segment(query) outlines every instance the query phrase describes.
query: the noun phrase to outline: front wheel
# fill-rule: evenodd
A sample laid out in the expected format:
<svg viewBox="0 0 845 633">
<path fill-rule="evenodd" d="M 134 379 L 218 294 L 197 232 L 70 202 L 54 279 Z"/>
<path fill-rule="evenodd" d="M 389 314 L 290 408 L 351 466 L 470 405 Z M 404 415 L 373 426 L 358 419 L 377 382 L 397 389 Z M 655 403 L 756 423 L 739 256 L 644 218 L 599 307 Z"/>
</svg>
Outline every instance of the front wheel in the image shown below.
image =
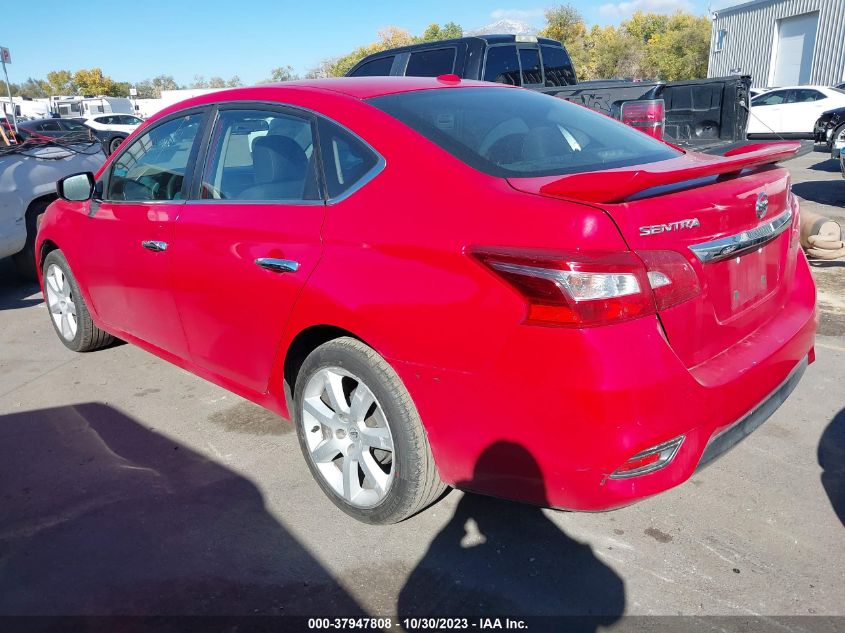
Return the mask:
<svg viewBox="0 0 845 633">
<path fill-rule="evenodd" d="M 417 513 L 435 501 L 445 490 L 436 469 L 423 425 L 410 396 L 398 376 L 386 361 L 371 348 L 353 338 L 343 337 L 321 345 L 307 357 L 296 379 L 293 413 L 300 445 L 312 475 L 327 496 L 346 513 L 363 522 L 374 524 L 396 523 Z"/>
<path fill-rule="evenodd" d="M 94 324 L 77 282 L 71 271 L 66 259 L 60 250 L 53 250 L 46 256 L 43 266 L 43 283 L 49 312 L 54 329 L 64 345 L 73 351 L 82 352 L 92 351 L 106 346 L 113 342 L 113 337 Z"/>
</svg>

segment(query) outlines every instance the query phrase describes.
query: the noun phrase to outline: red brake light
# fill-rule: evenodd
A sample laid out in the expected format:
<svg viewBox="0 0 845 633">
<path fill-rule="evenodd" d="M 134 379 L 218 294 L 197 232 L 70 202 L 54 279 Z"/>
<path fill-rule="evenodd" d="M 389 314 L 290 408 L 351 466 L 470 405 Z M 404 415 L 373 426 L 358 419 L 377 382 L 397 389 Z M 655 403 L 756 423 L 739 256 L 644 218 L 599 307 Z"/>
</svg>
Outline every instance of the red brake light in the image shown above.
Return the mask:
<svg viewBox="0 0 845 633">
<path fill-rule="evenodd" d="M 494 273 L 519 291 L 528 302 L 527 321 L 531 323 L 580 327 L 620 321 L 654 313 L 654 302 L 648 287 L 647 271 L 641 260 L 631 252 L 553 253 L 528 250 L 503 249 L 499 250 L 476 249 L 472 254 Z"/>
<path fill-rule="evenodd" d="M 662 140 L 665 120 L 665 104 L 663 99 L 627 101 L 622 104 L 621 117 L 622 122 L 643 132 L 655 138 Z"/>
<path fill-rule="evenodd" d="M 526 323 L 578 327 L 590 326 L 623 321 L 654 313 L 687 300 L 700 293 L 700 285 L 696 274 L 682 254 L 671 251 L 605 252 L 550 252 L 527 249 L 492 249 L 480 248 L 472 250 L 472 255 L 521 294 L 528 303 Z"/>
</svg>

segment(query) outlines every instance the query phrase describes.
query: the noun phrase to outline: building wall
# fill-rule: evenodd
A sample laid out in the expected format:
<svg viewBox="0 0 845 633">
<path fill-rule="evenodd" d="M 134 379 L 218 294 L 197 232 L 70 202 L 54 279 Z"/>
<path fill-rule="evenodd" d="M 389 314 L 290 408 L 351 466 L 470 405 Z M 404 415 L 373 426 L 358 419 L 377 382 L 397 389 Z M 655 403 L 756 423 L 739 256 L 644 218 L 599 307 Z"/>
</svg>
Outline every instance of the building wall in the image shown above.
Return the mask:
<svg viewBox="0 0 845 633">
<path fill-rule="evenodd" d="M 845 81 L 845 0 L 752 0 L 754 1 L 717 11 L 713 24 L 708 76 L 716 77 L 734 74 L 733 70 L 739 67 L 741 75 L 751 74 L 753 87 L 766 87 L 769 81 L 777 30 L 777 20 L 815 11 L 819 12 L 818 27 L 809 84 L 830 85 Z M 715 44 L 717 33 L 724 28 L 727 32 L 723 49 L 717 53 Z"/>
</svg>

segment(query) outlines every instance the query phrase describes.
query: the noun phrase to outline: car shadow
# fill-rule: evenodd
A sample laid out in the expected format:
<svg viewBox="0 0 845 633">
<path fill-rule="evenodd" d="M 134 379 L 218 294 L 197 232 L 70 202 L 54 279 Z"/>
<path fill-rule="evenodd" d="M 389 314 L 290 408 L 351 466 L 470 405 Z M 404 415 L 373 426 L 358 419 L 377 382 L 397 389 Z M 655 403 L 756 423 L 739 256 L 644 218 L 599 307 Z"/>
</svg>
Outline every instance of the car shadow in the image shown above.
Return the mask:
<svg viewBox="0 0 845 633">
<path fill-rule="evenodd" d="M 43 301 L 38 284 L 23 278 L 18 274 L 10 258 L 0 258 L 0 311 L 21 308 L 39 304 Z"/>
<path fill-rule="evenodd" d="M 111 407 L 98 402 L 0 415 L 0 615 L 307 615 L 364 617 L 364 611 L 305 548 L 268 512 L 258 488 L 241 475 L 144 426 Z"/>
<path fill-rule="evenodd" d="M 833 173 L 838 173 L 840 170 L 840 165 L 838 160 L 834 159 L 828 159 L 818 162 L 806 168 L 810 170 Z"/>
<path fill-rule="evenodd" d="M 823 433 L 818 448 L 818 462 L 822 469 L 821 480 L 822 485 L 839 520 L 845 525 L 845 409 L 842 409 L 832 420 Z"/>
<path fill-rule="evenodd" d="M 809 181 L 792 184 L 792 191 L 802 199 L 823 204 L 835 206 L 841 206 L 845 204 L 845 179 L 841 180 L 831 180 Z"/>
<path fill-rule="evenodd" d="M 619 619 L 625 608 L 624 584 L 621 578 L 597 557 L 590 546 L 570 538 L 538 508 L 465 492 L 449 523 L 434 539 L 425 555 L 410 575 L 399 596 L 398 611 L 400 618 L 432 615 L 466 617 L 497 615 L 520 616 L 571 616 L 567 630 L 594 631 Z M 524 447 L 508 442 L 497 442 L 483 452 L 476 465 L 474 479 L 506 460 L 526 477 L 543 478 L 540 469 L 533 457 Z M 474 482 L 468 481 L 457 486 L 472 488 Z"/>
</svg>

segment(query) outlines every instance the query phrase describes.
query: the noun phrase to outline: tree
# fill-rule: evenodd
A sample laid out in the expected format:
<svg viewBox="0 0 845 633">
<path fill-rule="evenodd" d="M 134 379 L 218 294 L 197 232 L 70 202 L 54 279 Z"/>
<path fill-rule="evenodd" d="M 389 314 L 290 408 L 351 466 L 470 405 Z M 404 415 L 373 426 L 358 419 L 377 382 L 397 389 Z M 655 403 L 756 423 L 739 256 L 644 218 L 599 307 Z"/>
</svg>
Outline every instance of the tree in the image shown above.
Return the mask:
<svg viewBox="0 0 845 633">
<path fill-rule="evenodd" d="M 208 83 L 205 79 L 203 75 L 195 75 L 193 83 L 190 84 L 186 87 L 193 89 L 204 89 L 209 87 Z"/>
<path fill-rule="evenodd" d="M 31 98 L 42 98 L 50 96 L 48 82 L 30 77 L 22 84 L 18 87 L 18 94 L 21 96 Z"/>
<path fill-rule="evenodd" d="M 293 67 L 287 64 L 286 66 L 278 67 L 271 70 L 271 74 L 269 79 L 263 81 L 262 83 L 275 83 L 299 79 L 299 75 L 295 73 Z"/>
<path fill-rule="evenodd" d="M 83 94 L 98 95 L 107 95 L 112 93 L 114 89 L 114 81 L 109 77 L 103 75 L 101 68 L 93 68 L 89 69 L 80 69 L 74 74 L 73 79 L 78 91 Z"/>
<path fill-rule="evenodd" d="M 590 78 L 630 78 L 641 79 L 654 73 L 646 65 L 646 47 L 642 42 L 628 33 L 623 29 L 617 29 L 611 26 L 601 28 L 594 26 L 591 30 L 589 36 L 589 48 L 590 58 L 587 70 Z"/>
<path fill-rule="evenodd" d="M 541 36 L 561 41 L 568 51 L 578 77 L 585 80 L 588 76 L 588 69 L 591 64 L 587 29 L 582 16 L 578 10 L 570 4 L 545 9 L 546 26 L 539 32 Z"/>
<path fill-rule="evenodd" d="M 416 38 L 417 41 L 422 42 L 436 41 L 459 38 L 463 36 L 463 29 L 457 24 L 453 22 L 448 22 L 441 27 L 438 23 L 433 23 L 428 26 L 420 37 Z"/>
<path fill-rule="evenodd" d="M 226 87 L 226 83 L 224 79 L 218 76 L 214 76 L 209 79 L 208 84 L 208 88 L 222 88 Z"/>
<path fill-rule="evenodd" d="M 336 58 L 329 58 L 321 61 L 318 66 L 308 70 L 305 75 L 305 79 L 324 79 L 332 76 L 330 72 L 339 59 Z"/>
<path fill-rule="evenodd" d="M 233 75 L 226 83 L 226 87 L 239 87 L 243 85 L 242 81 L 238 75 Z"/>
<path fill-rule="evenodd" d="M 413 44 L 416 39 L 406 30 L 392 25 L 378 32 L 379 41 L 354 49 L 351 53 L 337 59 L 331 66 L 329 70 L 330 76 L 344 76 L 359 61 L 368 55 L 391 48 Z"/>
<path fill-rule="evenodd" d="M 665 33 L 669 24 L 669 16 L 663 14 L 651 13 L 645 13 L 637 10 L 629 20 L 622 22 L 621 27 L 624 31 L 644 44 L 647 45 L 654 35 Z"/>
<path fill-rule="evenodd" d="M 647 45 L 647 61 L 654 70 L 657 78 L 669 81 L 685 79 L 698 79 L 707 77 L 707 72 L 710 44 L 711 26 L 708 17 L 679 12 L 669 17 L 666 32 L 653 34 Z"/>
<path fill-rule="evenodd" d="M 67 70 L 48 71 L 46 80 L 48 85 L 48 90 L 51 95 L 74 95 L 78 90 L 71 72 Z"/>
<path fill-rule="evenodd" d="M 113 82 L 111 91 L 107 93 L 109 96 L 113 96 L 126 97 L 130 95 L 131 84 L 128 82 Z"/>
</svg>

